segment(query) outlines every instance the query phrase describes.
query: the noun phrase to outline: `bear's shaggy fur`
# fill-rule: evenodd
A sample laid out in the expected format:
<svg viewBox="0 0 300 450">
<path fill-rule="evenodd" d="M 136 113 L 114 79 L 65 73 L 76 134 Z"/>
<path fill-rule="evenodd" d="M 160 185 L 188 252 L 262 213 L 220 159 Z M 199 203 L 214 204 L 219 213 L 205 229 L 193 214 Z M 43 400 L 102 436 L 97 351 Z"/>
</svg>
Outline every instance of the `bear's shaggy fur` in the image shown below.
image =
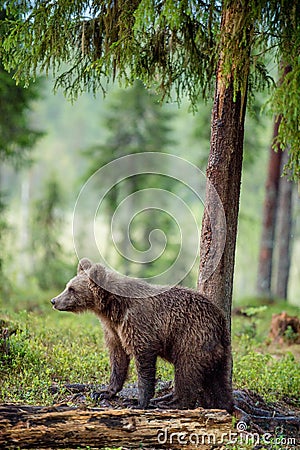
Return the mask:
<svg viewBox="0 0 300 450">
<path fill-rule="evenodd" d="M 175 370 L 174 392 L 158 404 L 162 407 L 186 409 L 201 406 L 207 408 L 220 408 L 232 412 L 233 404 L 231 385 L 231 354 L 230 339 L 225 319 L 218 307 L 197 292 L 183 287 L 171 287 L 167 289 L 151 286 L 143 281 L 118 275 L 99 264 L 93 264 L 85 257 L 79 263 L 76 277 L 69 281 L 65 290 L 51 301 L 55 309 L 63 311 L 80 312 L 88 310 L 93 311 L 99 318 L 103 326 L 105 339 L 110 355 L 111 371 L 110 382 L 106 390 L 98 394 L 103 398 L 113 398 L 122 388 L 127 376 L 130 357 L 134 356 L 138 375 L 139 407 L 147 408 L 154 394 L 155 384 L 156 362 L 158 356 L 174 364 Z"/>
</svg>

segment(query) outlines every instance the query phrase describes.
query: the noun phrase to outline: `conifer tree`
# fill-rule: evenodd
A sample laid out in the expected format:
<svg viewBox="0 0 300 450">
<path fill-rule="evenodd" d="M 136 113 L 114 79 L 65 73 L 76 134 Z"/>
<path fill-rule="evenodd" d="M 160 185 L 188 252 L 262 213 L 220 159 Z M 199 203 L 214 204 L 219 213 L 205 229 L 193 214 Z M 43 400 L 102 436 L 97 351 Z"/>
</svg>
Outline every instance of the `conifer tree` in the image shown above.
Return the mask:
<svg viewBox="0 0 300 450">
<path fill-rule="evenodd" d="M 26 164 L 30 161 L 30 153 L 35 143 L 42 133 L 33 129 L 30 123 L 29 114 L 32 101 L 38 97 L 39 93 L 39 84 L 31 85 L 27 90 L 20 86 L 16 86 L 15 80 L 13 79 L 14 71 L 8 71 L 4 68 L 3 59 L 3 51 L 0 51 L 0 162 L 8 164 L 14 167 L 19 168 Z M 0 169 L 0 211 L 1 215 L 0 226 L 0 294 L 6 293 L 9 283 L 5 275 L 6 249 L 5 243 L 9 227 L 5 216 L 6 210 L 6 199 L 1 184 L 1 167 Z M 0 35 L 3 35 L 7 17 L 5 9 L 0 9 Z"/>
<path fill-rule="evenodd" d="M 105 139 L 101 138 L 102 142 L 87 149 L 83 152 L 89 163 L 88 176 L 92 175 L 101 167 L 118 158 L 135 153 L 152 152 L 166 152 L 172 142 L 170 138 L 170 121 L 173 114 L 160 106 L 156 95 L 146 90 L 141 81 L 136 81 L 131 88 L 113 91 L 107 100 L 103 123 L 107 135 Z M 156 186 L 162 189 L 174 188 L 174 183 L 172 179 L 151 174 L 145 176 L 137 174 L 114 186 L 105 196 L 106 214 L 109 220 L 108 228 L 110 229 L 110 223 L 117 208 L 125 195 L 129 197 L 135 192 Z M 127 256 L 127 258 L 122 257 L 118 259 L 117 266 L 124 273 L 144 277 L 151 276 L 153 269 L 153 263 L 133 264 L 130 260 L 130 249 L 128 245 L 128 239 L 124 237 L 126 224 L 120 223 L 120 234 L 123 238 L 119 244 L 122 254 Z M 150 232 L 156 228 L 168 234 L 173 234 L 174 223 L 167 214 L 156 214 L 152 210 L 152 214 L 142 214 L 142 219 L 135 217 L 135 223 L 139 223 L 139 230 L 144 237 L 143 242 L 148 243 Z M 174 262 L 173 247 L 170 243 L 164 257 L 164 266 L 163 270 Z M 139 245 L 134 232 L 130 237 L 134 247 Z M 132 219 L 129 209 L 125 221 Z M 156 168 L 163 172 L 161 164 Z M 152 244 L 155 248 L 156 242 L 154 237 Z M 126 205 L 130 209 L 130 200 Z M 159 261 L 155 261 L 155 266 L 159 265 Z M 108 248 L 108 253 L 112 252 L 111 248 Z M 143 209 L 142 203 L 139 208 Z M 157 273 L 159 269 L 155 267 Z"/>
<path fill-rule="evenodd" d="M 44 184 L 39 198 L 33 203 L 31 216 L 32 218 L 31 227 L 31 245 L 33 252 L 33 263 L 34 261 L 33 273 L 36 277 L 40 288 L 45 290 L 54 288 L 61 289 L 65 284 L 65 280 L 72 277 L 75 268 L 68 262 L 61 243 L 62 239 L 62 227 L 64 215 L 63 210 L 64 199 L 60 183 L 52 173 Z"/>
</svg>

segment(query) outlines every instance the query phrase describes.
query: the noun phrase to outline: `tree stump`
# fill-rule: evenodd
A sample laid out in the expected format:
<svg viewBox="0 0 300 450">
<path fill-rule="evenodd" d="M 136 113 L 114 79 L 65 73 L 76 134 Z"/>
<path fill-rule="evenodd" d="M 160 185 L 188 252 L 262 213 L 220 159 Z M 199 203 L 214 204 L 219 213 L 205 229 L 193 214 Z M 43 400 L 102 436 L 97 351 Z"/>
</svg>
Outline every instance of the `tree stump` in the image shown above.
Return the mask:
<svg viewBox="0 0 300 450">
<path fill-rule="evenodd" d="M 300 319 L 295 316 L 290 316 L 284 311 L 279 314 L 273 314 L 271 324 L 270 332 L 269 337 L 276 342 L 281 345 L 285 343 L 296 344 L 300 344 Z"/>
</svg>

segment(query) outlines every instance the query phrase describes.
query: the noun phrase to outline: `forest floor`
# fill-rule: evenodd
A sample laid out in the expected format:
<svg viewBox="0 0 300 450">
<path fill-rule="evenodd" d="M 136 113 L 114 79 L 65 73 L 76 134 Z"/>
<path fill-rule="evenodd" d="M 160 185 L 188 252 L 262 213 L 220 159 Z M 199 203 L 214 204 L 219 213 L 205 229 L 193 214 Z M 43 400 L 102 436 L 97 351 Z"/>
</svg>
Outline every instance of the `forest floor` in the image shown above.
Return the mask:
<svg viewBox="0 0 300 450">
<path fill-rule="evenodd" d="M 0 317 L 0 404 L 9 403 L 46 406 L 66 404 L 91 407 L 95 406 L 91 393 L 94 389 L 107 383 L 109 378 L 109 358 L 103 343 L 101 328 L 96 317 L 89 314 L 77 315 L 53 311 L 49 302 L 53 294 L 37 292 L 17 293 L 2 305 Z M 300 442 L 295 441 L 300 435 L 300 348 L 293 330 L 288 329 L 279 343 L 275 342 L 269 335 L 272 315 L 285 311 L 290 315 L 299 316 L 299 309 L 283 302 L 262 302 L 256 299 L 247 299 L 236 304 L 233 310 L 232 339 L 234 367 L 233 374 L 234 395 L 237 409 L 236 422 L 246 424 L 248 433 L 269 433 L 272 438 L 268 445 L 233 445 L 225 448 L 240 449 L 256 448 L 280 450 L 300 448 Z M 102 400 L 97 407 L 118 409 L 137 405 L 136 371 L 131 363 L 128 383 L 113 401 Z M 157 370 L 157 386 L 156 395 L 161 395 L 172 390 L 173 366 L 159 360 Z"/>
</svg>

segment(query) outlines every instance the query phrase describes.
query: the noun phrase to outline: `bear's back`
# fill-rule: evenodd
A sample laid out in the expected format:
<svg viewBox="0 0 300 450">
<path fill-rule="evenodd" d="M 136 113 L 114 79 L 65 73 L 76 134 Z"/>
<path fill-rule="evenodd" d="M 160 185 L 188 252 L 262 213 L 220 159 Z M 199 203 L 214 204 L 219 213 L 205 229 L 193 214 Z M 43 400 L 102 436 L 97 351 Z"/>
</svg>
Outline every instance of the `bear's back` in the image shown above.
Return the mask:
<svg viewBox="0 0 300 450">
<path fill-rule="evenodd" d="M 147 322 L 153 327 L 153 331 L 156 329 L 174 330 L 175 333 L 185 329 L 204 330 L 222 329 L 226 327 L 226 322 L 223 314 L 217 306 L 197 291 L 178 286 L 161 289 L 156 295 L 150 297 L 130 298 L 129 303 L 127 298 L 126 302 L 133 315 L 142 322 Z"/>
</svg>

